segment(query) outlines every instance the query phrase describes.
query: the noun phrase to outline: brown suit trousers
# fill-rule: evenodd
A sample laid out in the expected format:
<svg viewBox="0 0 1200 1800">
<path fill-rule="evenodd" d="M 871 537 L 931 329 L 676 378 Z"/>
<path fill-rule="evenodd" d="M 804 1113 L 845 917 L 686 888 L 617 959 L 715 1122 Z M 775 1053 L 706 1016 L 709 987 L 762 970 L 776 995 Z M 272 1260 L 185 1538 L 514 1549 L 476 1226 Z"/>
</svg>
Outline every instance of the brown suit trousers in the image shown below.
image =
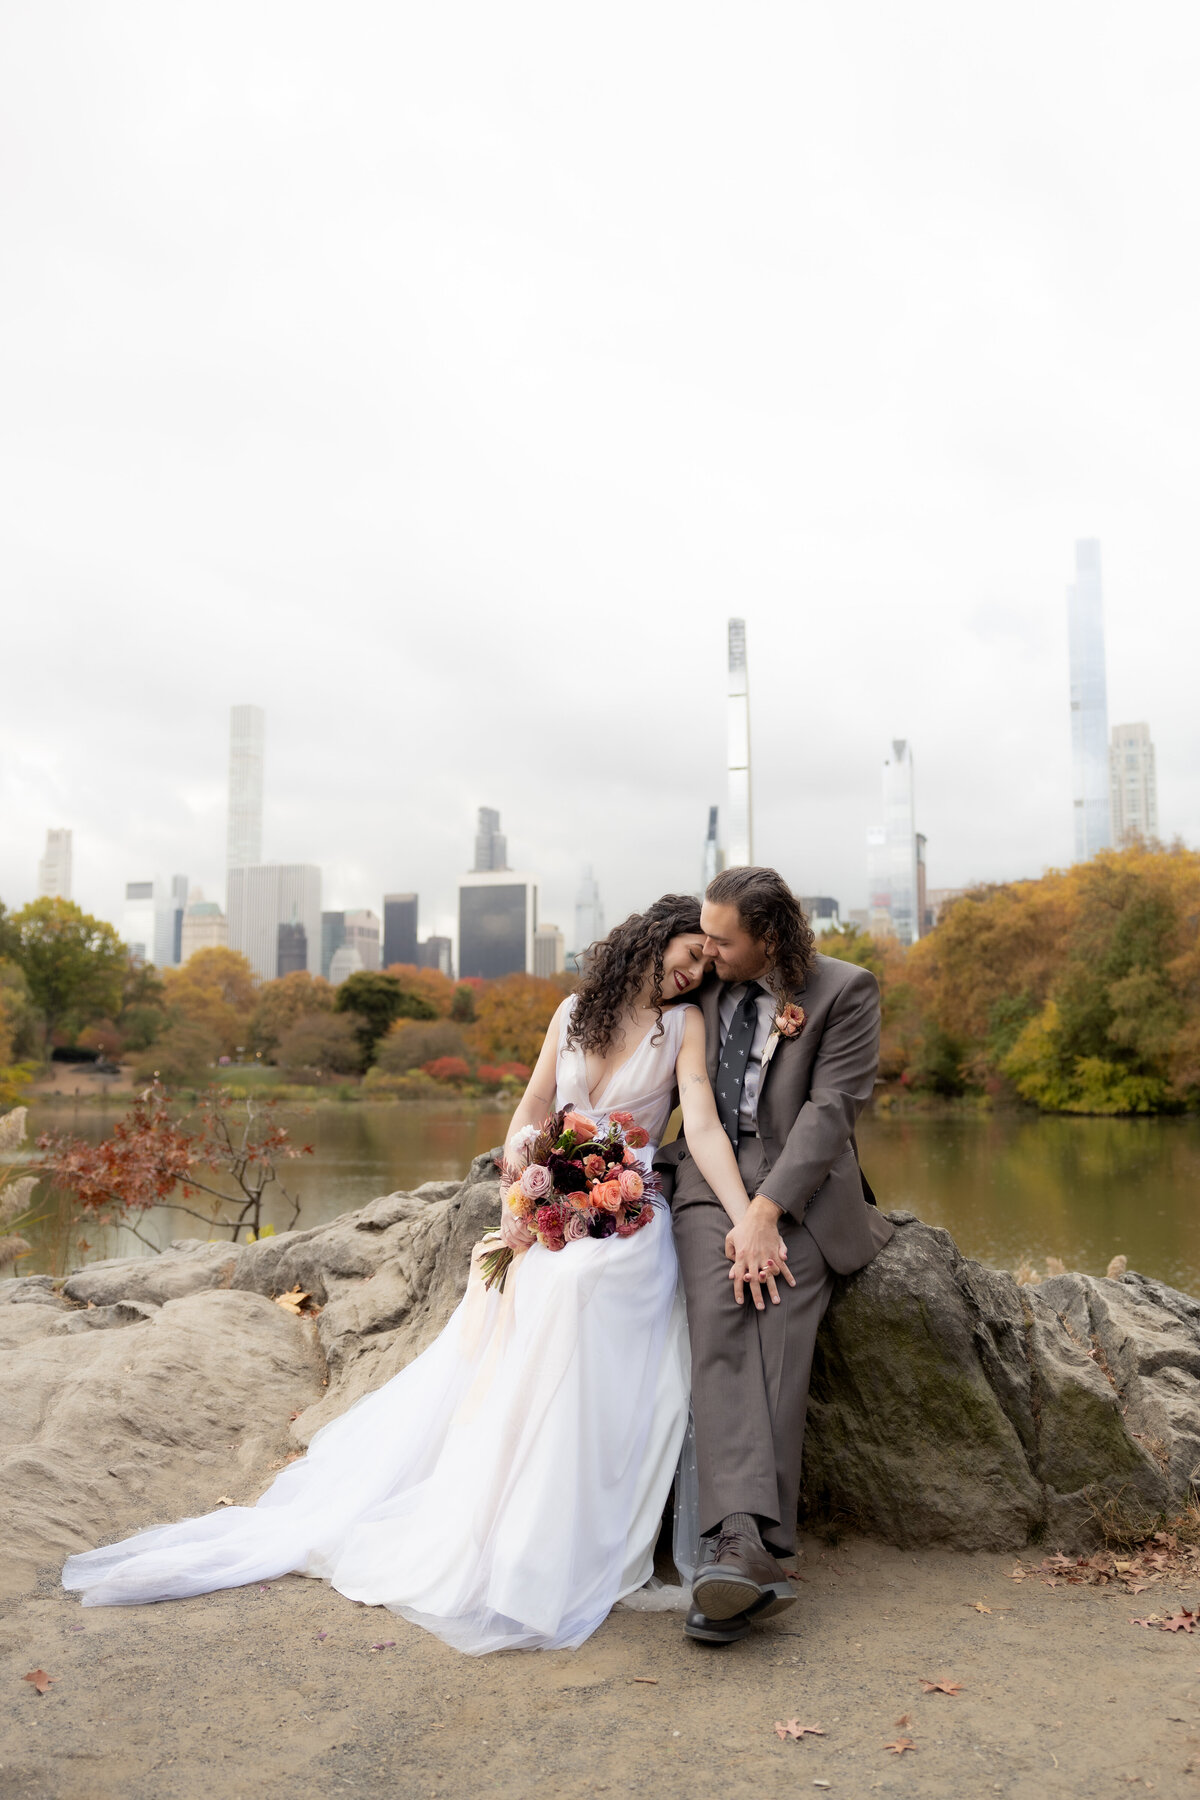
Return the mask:
<svg viewBox="0 0 1200 1800">
<path fill-rule="evenodd" d="M 806 1014 L 800 1034 L 778 1041 L 761 1079 L 756 1136 L 741 1140 L 737 1158 L 747 1194 L 764 1193 L 784 1209 L 779 1220 L 796 1286 L 779 1283 L 780 1303 L 759 1314 L 749 1295 L 737 1306 L 723 1248 L 730 1220 L 692 1160 L 684 1139 L 662 1148 L 654 1160 L 672 1200 L 676 1244 L 686 1296 L 692 1352 L 692 1392 L 700 1491 L 701 1531 L 712 1531 L 730 1512 L 753 1512 L 764 1520 L 764 1537 L 778 1552 L 793 1549 L 809 1384 L 816 1333 L 832 1293 L 834 1277 L 864 1267 L 893 1234 L 893 1226 L 865 1199 L 853 1128 L 873 1088 L 878 1058 L 879 1006 L 875 978 L 856 966 L 818 955 L 805 987 L 794 996 Z M 718 986 L 702 992 L 710 1078 L 715 1075 L 719 1052 Z"/>
</svg>

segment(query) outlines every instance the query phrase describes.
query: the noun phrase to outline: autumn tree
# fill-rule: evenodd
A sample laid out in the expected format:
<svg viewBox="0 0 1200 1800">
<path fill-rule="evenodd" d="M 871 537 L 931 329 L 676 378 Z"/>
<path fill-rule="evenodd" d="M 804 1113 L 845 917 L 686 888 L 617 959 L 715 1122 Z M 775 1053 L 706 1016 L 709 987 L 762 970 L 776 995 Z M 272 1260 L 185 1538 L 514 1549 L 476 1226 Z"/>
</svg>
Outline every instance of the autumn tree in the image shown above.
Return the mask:
<svg viewBox="0 0 1200 1800">
<path fill-rule="evenodd" d="M 514 974 L 486 984 L 478 998 L 476 1022 L 470 1029 L 470 1038 L 478 1053 L 494 1063 L 517 1062 L 533 1067 L 541 1048 L 548 1025 L 564 996 L 561 986 L 552 980 L 523 974 Z"/>
<path fill-rule="evenodd" d="M 277 979 L 265 982 L 259 989 L 249 1025 L 249 1045 L 271 1061 L 281 1060 L 274 1054 L 282 1038 L 302 1019 L 321 1013 L 333 1012 L 336 991 L 326 980 L 299 969 Z"/>
<path fill-rule="evenodd" d="M 70 900 L 43 897 L 31 903 L 6 920 L 5 941 L 11 945 L 13 958 L 24 974 L 30 999 L 42 1018 L 48 1039 L 65 1026 L 116 1012 L 121 1003 L 123 978 L 129 955 L 112 925 L 88 915 Z"/>
<path fill-rule="evenodd" d="M 434 1005 L 421 994 L 403 984 L 396 976 L 380 971 L 355 971 L 338 987 L 335 1007 L 337 1012 L 351 1014 L 361 1049 L 361 1067 L 369 1066 L 374 1060 L 376 1045 L 397 1018 L 431 1019 L 437 1016 Z"/>
<path fill-rule="evenodd" d="M 298 1018 L 284 1030 L 276 1048 L 275 1060 L 291 1074 L 308 1075 L 321 1079 L 328 1075 L 344 1075 L 356 1073 L 361 1066 L 362 1051 L 352 1016 L 321 1010 Z"/>
<path fill-rule="evenodd" d="M 159 1080 L 170 1090 L 183 1086 L 196 1086 L 205 1080 L 222 1051 L 222 1042 L 207 1025 L 186 1017 L 181 1017 L 168 1024 L 149 1046 L 141 1051 L 134 1062 L 134 1075 L 139 1080 Z"/>
<path fill-rule="evenodd" d="M 166 1011 L 172 1022 L 181 1021 L 205 1031 L 216 1041 L 219 1054 L 232 1055 L 248 1042 L 250 1020 L 256 1000 L 256 983 L 248 958 L 222 945 L 198 950 L 182 968 L 163 971 L 163 986 Z"/>
<path fill-rule="evenodd" d="M 439 970 L 419 967 L 415 965 L 396 963 L 388 966 L 385 972 L 399 981 L 403 989 L 409 993 L 419 995 L 429 1001 L 437 1017 L 450 1017 L 456 993 L 456 984 L 446 975 Z"/>
</svg>

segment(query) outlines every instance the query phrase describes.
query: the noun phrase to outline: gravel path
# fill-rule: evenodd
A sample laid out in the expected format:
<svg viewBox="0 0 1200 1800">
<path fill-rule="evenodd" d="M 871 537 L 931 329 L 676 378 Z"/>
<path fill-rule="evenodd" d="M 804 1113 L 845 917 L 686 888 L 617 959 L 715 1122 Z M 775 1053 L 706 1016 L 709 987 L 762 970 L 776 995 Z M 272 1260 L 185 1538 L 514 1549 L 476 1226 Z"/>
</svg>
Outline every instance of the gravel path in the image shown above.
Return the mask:
<svg viewBox="0 0 1200 1800">
<path fill-rule="evenodd" d="M 323 1585 L 297 1578 L 185 1602 L 130 1610 L 83 1609 L 47 1576 L 37 1595 L 8 1604 L 0 1621 L 0 1795 L 5 1800 L 250 1800 L 287 1793 L 435 1800 L 637 1793 L 690 1800 L 800 1793 L 1040 1797 L 1147 1793 L 1200 1796 L 1200 1637 L 1135 1627 L 1130 1617 L 1197 1601 L 1167 1586 L 1137 1597 L 1009 1579 L 1012 1557 L 901 1553 L 856 1540 L 831 1549 L 807 1542 L 797 1604 L 735 1649 L 707 1650 L 683 1641 L 679 1615 L 617 1611 L 580 1652 L 463 1658 L 392 1615 L 346 1602 Z M 793 1717 L 825 1734 L 780 1742 L 773 1725 Z M 960 1695 L 923 1694 L 920 1678 L 961 1682 Z M 39 1666 L 55 1679 L 43 1697 L 21 1677 Z M 907 1736 L 917 1748 L 898 1754 L 883 1747 Z"/>
</svg>

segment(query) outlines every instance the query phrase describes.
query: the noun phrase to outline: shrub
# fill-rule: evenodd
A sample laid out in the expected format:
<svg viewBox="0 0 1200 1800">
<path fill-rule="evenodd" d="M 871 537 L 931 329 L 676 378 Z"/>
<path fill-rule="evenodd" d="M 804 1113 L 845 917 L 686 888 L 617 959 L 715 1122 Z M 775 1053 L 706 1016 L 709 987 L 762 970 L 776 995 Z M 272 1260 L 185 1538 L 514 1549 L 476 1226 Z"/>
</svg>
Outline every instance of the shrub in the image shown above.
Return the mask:
<svg viewBox="0 0 1200 1800">
<path fill-rule="evenodd" d="M 176 1087 L 202 1080 L 219 1055 L 221 1046 L 215 1034 L 202 1025 L 181 1018 L 168 1027 L 135 1062 L 134 1073 L 138 1080 L 159 1079 L 165 1087 Z"/>
<path fill-rule="evenodd" d="M 114 1059 L 122 1053 L 123 1041 L 121 1034 L 111 1020 L 101 1019 L 88 1025 L 78 1036 L 76 1044 L 79 1049 L 96 1051 L 100 1056 Z"/>
<path fill-rule="evenodd" d="M 448 1020 L 425 1022 L 401 1019 L 396 1022 L 379 1045 L 376 1065 L 387 1074 L 399 1074 L 421 1067 L 430 1061 L 442 1057 L 461 1057 L 466 1054 L 467 1040 L 460 1026 Z"/>
<path fill-rule="evenodd" d="M 284 1032 L 277 1045 L 276 1059 L 288 1073 L 312 1073 L 319 1077 L 329 1074 L 344 1075 L 358 1072 L 363 1064 L 361 1044 L 351 1016 L 319 1010 L 301 1017 Z"/>
<path fill-rule="evenodd" d="M 470 1067 L 463 1057 L 443 1056 L 422 1064 L 423 1072 L 436 1082 L 456 1085 L 460 1085 L 470 1078 Z"/>
</svg>

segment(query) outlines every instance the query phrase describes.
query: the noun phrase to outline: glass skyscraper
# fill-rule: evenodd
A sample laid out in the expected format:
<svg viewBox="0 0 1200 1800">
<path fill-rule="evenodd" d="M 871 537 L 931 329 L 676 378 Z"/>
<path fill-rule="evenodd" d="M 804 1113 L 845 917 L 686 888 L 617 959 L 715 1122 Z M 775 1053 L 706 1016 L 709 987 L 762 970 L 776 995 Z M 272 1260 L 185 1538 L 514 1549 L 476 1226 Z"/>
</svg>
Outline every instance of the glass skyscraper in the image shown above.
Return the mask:
<svg viewBox="0 0 1200 1800">
<path fill-rule="evenodd" d="M 1085 861 L 1112 844 L 1110 797 L 1110 769 L 1105 656 L 1099 541 L 1090 538 L 1076 543 L 1076 578 L 1068 590 L 1068 615 L 1073 782 L 1074 861 Z"/>
<path fill-rule="evenodd" d="M 753 849 L 748 676 L 745 620 L 732 617 L 728 622 L 728 680 L 727 693 L 728 783 L 726 866 L 744 866 L 753 862 Z"/>
<path fill-rule="evenodd" d="M 906 740 L 892 740 L 891 755 L 883 764 L 883 791 L 884 823 L 868 830 L 868 874 L 871 930 L 889 932 L 906 946 L 918 941 L 922 931 L 921 902 L 922 885 L 918 841 L 915 825 L 914 771 L 911 747 Z"/>
<path fill-rule="evenodd" d="M 262 829 L 265 716 L 262 708 L 252 705 L 232 706 L 230 713 L 230 753 L 226 864 L 229 869 L 259 864 L 262 857 Z"/>
</svg>

